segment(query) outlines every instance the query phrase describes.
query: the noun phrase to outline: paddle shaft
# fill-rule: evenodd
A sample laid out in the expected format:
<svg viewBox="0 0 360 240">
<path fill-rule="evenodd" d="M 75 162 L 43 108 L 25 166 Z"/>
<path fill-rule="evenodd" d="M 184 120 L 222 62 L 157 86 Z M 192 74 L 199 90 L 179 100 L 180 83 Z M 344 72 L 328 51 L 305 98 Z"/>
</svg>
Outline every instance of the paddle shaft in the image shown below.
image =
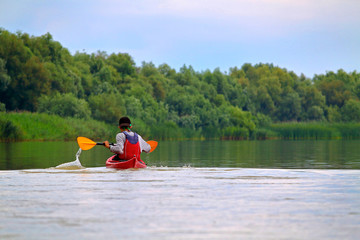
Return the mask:
<svg viewBox="0 0 360 240">
<path fill-rule="evenodd" d="M 155 141 L 149 141 L 146 143 L 150 144 L 151 148 L 150 152 L 152 152 L 157 147 L 158 143 Z M 104 143 L 98 142 L 97 141 L 96 145 L 105 145 Z M 109 143 L 110 146 L 112 146 L 115 144 L 113 143 Z"/>
<path fill-rule="evenodd" d="M 106 145 L 104 143 L 98 142 L 97 141 L 96 145 Z M 109 145 L 113 146 L 115 144 L 113 143 L 109 143 Z"/>
</svg>

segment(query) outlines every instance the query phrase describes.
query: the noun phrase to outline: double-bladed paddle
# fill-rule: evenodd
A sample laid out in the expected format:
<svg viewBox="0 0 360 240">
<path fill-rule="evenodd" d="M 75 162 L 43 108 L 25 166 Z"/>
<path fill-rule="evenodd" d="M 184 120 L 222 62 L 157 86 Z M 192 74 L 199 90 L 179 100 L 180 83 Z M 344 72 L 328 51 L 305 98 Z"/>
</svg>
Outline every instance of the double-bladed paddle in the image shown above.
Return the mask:
<svg viewBox="0 0 360 240">
<path fill-rule="evenodd" d="M 82 150 L 88 150 L 92 148 L 96 145 L 104 145 L 104 143 L 95 142 L 88 138 L 84 137 L 78 137 L 77 140 L 78 144 Z M 151 146 L 151 148 L 150 152 L 152 152 L 157 147 L 158 143 L 159 142 L 151 140 L 146 142 Z M 110 145 L 113 145 L 113 143 L 110 143 Z"/>
</svg>

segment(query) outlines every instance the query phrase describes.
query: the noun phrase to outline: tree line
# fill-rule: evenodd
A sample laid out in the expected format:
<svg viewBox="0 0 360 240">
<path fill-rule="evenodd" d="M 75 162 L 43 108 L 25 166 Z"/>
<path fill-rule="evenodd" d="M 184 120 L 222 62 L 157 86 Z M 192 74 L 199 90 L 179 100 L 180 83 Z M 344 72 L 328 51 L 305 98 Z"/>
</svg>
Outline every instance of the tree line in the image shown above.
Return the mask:
<svg viewBox="0 0 360 240">
<path fill-rule="evenodd" d="M 302 74 L 299 76 L 292 71 L 269 64 L 244 64 L 240 67 L 230 68 L 228 72 L 222 72 L 219 68 L 198 72 L 191 66 L 184 65 L 177 71 L 167 64 L 156 66 L 151 62 L 144 62 L 138 67 L 128 53 L 108 53 L 101 51 L 90 54 L 83 52 L 72 54 L 48 33 L 41 36 L 31 36 L 23 32 L 12 33 L 4 29 L 0 29 L 0 111 L 26 111 L 53 114 L 68 117 L 99 120 L 116 125 L 120 116 L 126 115 L 132 118 L 137 130 L 145 135 L 168 139 L 182 137 L 197 138 L 239 138 L 248 139 L 262 133 L 262 129 L 274 122 L 298 122 L 317 121 L 334 123 L 360 121 L 360 74 L 355 71 L 348 73 L 342 70 L 316 75 L 311 79 Z"/>
</svg>

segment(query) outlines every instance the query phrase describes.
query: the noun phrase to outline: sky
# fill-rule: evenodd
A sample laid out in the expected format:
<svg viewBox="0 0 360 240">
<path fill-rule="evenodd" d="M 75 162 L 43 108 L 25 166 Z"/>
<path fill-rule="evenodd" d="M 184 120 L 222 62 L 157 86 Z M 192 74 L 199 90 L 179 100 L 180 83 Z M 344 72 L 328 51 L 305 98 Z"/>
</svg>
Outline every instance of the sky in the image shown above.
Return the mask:
<svg viewBox="0 0 360 240">
<path fill-rule="evenodd" d="M 39 36 L 49 32 L 55 41 L 59 42 L 73 54 L 80 52 L 94 53 L 100 50 L 108 53 L 129 53 L 139 67 L 143 61 L 153 63 L 157 66 L 164 63 L 178 71 L 183 65 L 191 66 L 197 71 L 213 70 L 218 67 L 223 72 L 228 72 L 231 67 L 240 67 L 244 64 L 270 63 L 280 67 L 311 78 L 316 74 L 324 74 L 329 71 L 335 71 L 342 69 L 347 72 L 360 71 L 360 0 L 355 0 L 0 0 L 0 27 L 14 33 L 18 31 L 35 36 Z"/>
</svg>

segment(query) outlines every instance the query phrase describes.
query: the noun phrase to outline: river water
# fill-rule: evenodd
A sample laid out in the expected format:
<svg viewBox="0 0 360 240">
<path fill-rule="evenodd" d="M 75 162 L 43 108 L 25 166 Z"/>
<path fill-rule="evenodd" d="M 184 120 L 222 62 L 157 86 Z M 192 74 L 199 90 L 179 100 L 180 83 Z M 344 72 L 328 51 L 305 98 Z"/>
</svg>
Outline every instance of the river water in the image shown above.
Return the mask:
<svg viewBox="0 0 360 240">
<path fill-rule="evenodd" d="M 106 149 L 100 146 L 82 152 L 79 158 L 83 168 L 74 170 L 56 169 L 59 164 L 73 161 L 78 150 L 76 143 L 43 142 L 37 143 L 0 143 L 0 209 L 0 239 L 272 239 L 360 239 L 360 152 L 357 141 L 306 141 L 222 142 L 218 141 L 202 142 L 186 141 L 182 142 L 160 142 L 158 147 L 153 153 L 141 156 L 150 167 L 137 170 L 113 170 L 104 167 L 105 159 L 111 155 Z"/>
</svg>

